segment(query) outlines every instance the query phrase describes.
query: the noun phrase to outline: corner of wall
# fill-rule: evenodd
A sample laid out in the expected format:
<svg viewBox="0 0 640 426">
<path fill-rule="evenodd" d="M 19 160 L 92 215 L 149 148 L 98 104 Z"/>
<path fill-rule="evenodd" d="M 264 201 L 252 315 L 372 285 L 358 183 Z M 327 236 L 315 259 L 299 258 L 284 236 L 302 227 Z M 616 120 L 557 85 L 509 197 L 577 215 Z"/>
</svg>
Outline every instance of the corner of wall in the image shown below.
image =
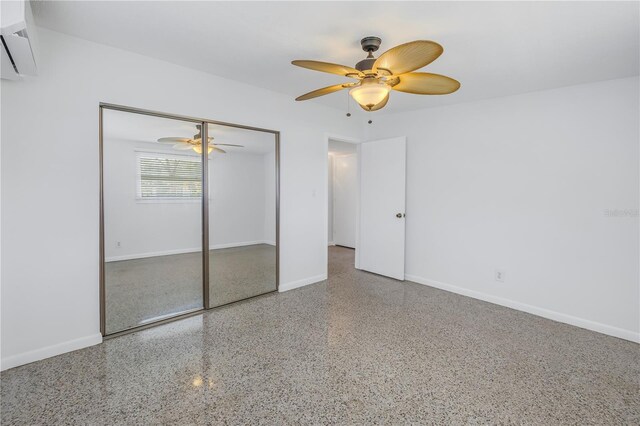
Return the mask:
<svg viewBox="0 0 640 426">
<path fill-rule="evenodd" d="M 313 284 L 321 282 L 327 279 L 327 273 L 322 274 L 294 281 L 280 284 L 278 291 L 282 293 L 291 290 Z"/>
</svg>

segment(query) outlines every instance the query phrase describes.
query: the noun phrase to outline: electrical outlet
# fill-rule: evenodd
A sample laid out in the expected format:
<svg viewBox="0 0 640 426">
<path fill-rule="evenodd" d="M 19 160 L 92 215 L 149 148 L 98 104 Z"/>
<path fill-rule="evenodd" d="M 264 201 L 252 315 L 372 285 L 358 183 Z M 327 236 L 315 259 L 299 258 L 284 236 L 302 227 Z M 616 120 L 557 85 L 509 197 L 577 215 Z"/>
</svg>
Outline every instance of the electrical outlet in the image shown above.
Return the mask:
<svg viewBox="0 0 640 426">
<path fill-rule="evenodd" d="M 494 274 L 495 281 L 500 282 L 505 282 L 506 276 L 506 271 L 502 269 L 496 269 L 495 272 L 495 276 Z"/>
</svg>

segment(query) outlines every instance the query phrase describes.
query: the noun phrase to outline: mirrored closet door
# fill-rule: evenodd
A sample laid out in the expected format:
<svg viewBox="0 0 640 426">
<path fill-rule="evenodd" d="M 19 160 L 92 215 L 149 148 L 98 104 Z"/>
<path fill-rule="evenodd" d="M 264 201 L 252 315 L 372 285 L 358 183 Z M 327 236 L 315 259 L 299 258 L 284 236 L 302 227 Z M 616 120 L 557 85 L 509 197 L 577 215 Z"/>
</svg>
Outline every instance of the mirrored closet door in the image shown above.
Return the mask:
<svg viewBox="0 0 640 426">
<path fill-rule="evenodd" d="M 278 132 L 109 105 L 101 105 L 101 327 L 103 335 L 108 336 L 136 329 L 277 290 L 278 230 Z"/>
<path fill-rule="evenodd" d="M 276 290 L 276 138 L 274 134 L 219 125 L 209 124 L 208 132 L 212 146 L 209 164 L 209 189 L 210 193 L 209 226 L 209 264 L 210 302 L 212 307 L 226 304 Z"/>
</svg>

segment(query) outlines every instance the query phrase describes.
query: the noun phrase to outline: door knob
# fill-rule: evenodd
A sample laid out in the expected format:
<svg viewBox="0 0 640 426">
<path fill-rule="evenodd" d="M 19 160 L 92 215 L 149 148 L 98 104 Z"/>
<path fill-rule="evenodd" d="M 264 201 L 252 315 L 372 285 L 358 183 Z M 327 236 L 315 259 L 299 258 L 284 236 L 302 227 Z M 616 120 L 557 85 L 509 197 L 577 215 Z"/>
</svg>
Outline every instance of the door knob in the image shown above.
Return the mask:
<svg viewBox="0 0 640 426">
<path fill-rule="evenodd" d="M 398 218 L 402 218 L 403 216 L 403 214 L 401 213 L 397 213 L 396 216 Z"/>
</svg>

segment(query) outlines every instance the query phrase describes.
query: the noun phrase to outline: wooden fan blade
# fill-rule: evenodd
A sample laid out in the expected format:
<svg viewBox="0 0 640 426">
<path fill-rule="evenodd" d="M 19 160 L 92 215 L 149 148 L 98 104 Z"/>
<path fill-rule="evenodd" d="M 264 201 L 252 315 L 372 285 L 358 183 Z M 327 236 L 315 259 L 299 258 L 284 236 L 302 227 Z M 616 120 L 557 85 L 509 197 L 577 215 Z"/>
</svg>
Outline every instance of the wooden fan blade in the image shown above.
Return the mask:
<svg viewBox="0 0 640 426">
<path fill-rule="evenodd" d="M 362 109 L 363 109 L 366 111 L 376 111 L 383 108 L 387 103 L 389 99 L 389 94 L 387 94 L 387 96 L 380 102 L 374 106 L 370 109 L 367 108 L 367 107 L 360 105 Z"/>
<path fill-rule="evenodd" d="M 337 85 L 329 86 L 324 88 L 318 89 L 300 96 L 295 101 L 301 101 L 310 99 L 328 94 L 344 89 L 345 87 L 342 83 Z"/>
<path fill-rule="evenodd" d="M 449 94 L 454 92 L 459 89 L 460 83 L 454 79 L 441 75 L 429 73 L 408 73 L 399 76 L 399 83 L 392 86 L 393 90 L 414 94 L 435 95 Z"/>
<path fill-rule="evenodd" d="M 190 141 L 191 140 L 187 138 L 173 137 L 165 137 L 157 140 L 158 142 L 163 143 L 186 143 Z"/>
<path fill-rule="evenodd" d="M 347 66 L 336 64 L 317 61 L 307 60 L 295 60 L 291 62 L 294 65 L 305 68 L 322 72 L 330 73 L 353 78 L 364 77 L 364 74 L 356 69 Z"/>
<path fill-rule="evenodd" d="M 390 71 L 393 75 L 398 75 L 410 72 L 416 70 L 425 66 L 432 62 L 442 54 L 443 50 L 442 46 L 435 42 L 423 40 L 419 40 L 403 44 L 395 47 L 382 54 L 375 62 L 373 66 L 373 72 L 378 72 L 378 69 L 386 70 Z"/>
<path fill-rule="evenodd" d="M 225 146 L 240 147 L 244 147 L 243 145 L 231 144 L 219 143 L 215 143 L 214 146 Z"/>
<path fill-rule="evenodd" d="M 226 151 L 222 149 L 218 148 L 214 146 L 213 149 L 213 150 L 224 154 L 225 152 L 226 154 Z"/>
<path fill-rule="evenodd" d="M 192 147 L 190 144 L 186 143 L 179 143 L 174 145 L 173 144 L 173 148 L 177 150 L 188 150 L 192 148 Z"/>
</svg>

